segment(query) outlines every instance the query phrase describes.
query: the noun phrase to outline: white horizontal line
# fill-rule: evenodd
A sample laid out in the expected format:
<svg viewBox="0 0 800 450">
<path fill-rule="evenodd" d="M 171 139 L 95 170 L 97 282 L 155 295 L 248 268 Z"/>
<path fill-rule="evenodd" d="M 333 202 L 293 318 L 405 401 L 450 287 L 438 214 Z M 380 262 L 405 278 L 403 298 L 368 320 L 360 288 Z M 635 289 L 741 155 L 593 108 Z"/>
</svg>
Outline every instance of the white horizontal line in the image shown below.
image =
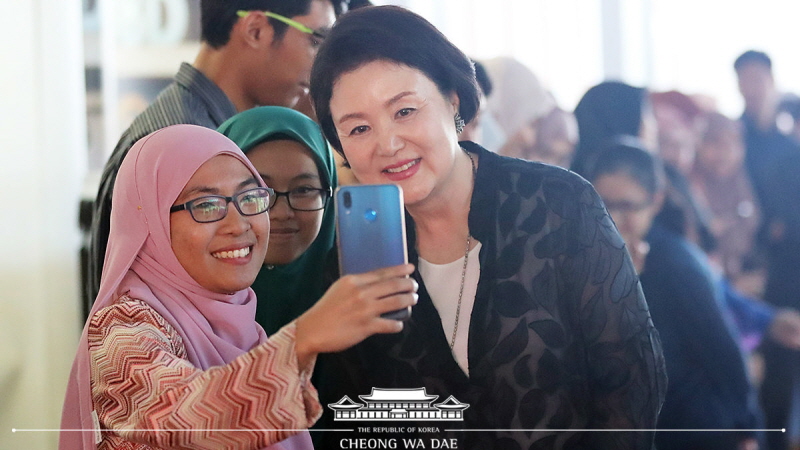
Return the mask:
<svg viewBox="0 0 800 450">
<path fill-rule="evenodd" d="M 458 432 L 483 432 L 494 431 L 517 432 L 780 432 L 785 433 L 787 429 L 446 429 L 443 431 Z"/>
<path fill-rule="evenodd" d="M 189 431 L 194 432 L 241 432 L 264 431 L 272 432 L 279 431 L 300 432 L 304 431 L 315 432 L 327 431 L 348 432 L 356 431 L 353 429 L 102 429 L 98 430 L 92 429 L 27 429 L 11 428 L 12 433 L 23 432 L 59 432 L 63 431 L 68 432 L 92 432 L 96 431 L 107 432 L 121 432 L 119 431 L 132 432 L 157 431 L 158 432 L 185 432 Z"/>
<path fill-rule="evenodd" d="M 444 429 L 444 431 L 453 432 L 495 432 L 499 431 L 504 432 L 780 432 L 785 433 L 787 429 L 782 429 Z M 184 432 L 188 431 L 197 432 L 241 432 L 264 431 L 284 431 L 299 432 L 303 431 L 316 432 L 325 432 L 329 431 L 338 432 L 354 432 L 354 429 L 194 429 L 190 430 L 184 429 L 121 429 L 117 430 L 111 429 L 101 429 L 102 432 L 115 432 L 120 431 L 135 432 L 150 431 L 173 432 Z M 11 428 L 12 433 L 23 432 L 74 432 L 95 431 L 95 429 L 25 429 Z"/>
</svg>

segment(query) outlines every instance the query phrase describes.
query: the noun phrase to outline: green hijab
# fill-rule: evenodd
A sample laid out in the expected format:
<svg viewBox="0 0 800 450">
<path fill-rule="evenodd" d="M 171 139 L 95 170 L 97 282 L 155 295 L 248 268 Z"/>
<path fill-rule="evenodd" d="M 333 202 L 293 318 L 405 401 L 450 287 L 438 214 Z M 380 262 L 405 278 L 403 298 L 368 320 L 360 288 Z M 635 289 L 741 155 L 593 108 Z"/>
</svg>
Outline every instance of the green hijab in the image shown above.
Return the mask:
<svg viewBox="0 0 800 450">
<path fill-rule="evenodd" d="M 252 286 L 258 298 L 256 314 L 256 321 L 271 335 L 309 309 L 324 293 L 323 266 L 329 250 L 333 247 L 335 234 L 334 202 L 330 199 L 324 211 L 320 232 L 307 250 L 295 261 L 283 266 L 263 266 Z M 297 141 L 310 150 L 316 163 L 323 186 L 335 190 L 338 182 L 333 155 L 316 122 L 299 112 L 288 108 L 271 106 L 255 108 L 239 113 L 222 124 L 217 130 L 239 146 L 245 154 L 259 144 L 269 140 L 286 139 Z"/>
</svg>

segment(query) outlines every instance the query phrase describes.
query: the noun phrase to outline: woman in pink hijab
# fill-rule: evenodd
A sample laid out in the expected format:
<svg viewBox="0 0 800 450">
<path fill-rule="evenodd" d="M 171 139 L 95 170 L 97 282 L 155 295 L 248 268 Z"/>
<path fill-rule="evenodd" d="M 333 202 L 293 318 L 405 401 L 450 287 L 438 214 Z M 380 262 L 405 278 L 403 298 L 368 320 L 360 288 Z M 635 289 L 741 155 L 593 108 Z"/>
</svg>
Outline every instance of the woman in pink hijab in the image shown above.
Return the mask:
<svg viewBox="0 0 800 450">
<path fill-rule="evenodd" d="M 82 335 L 69 382 L 63 413 L 60 449 L 149 449 L 153 448 L 232 449 L 312 449 L 307 428 L 317 420 L 322 410 L 309 379 L 318 353 L 340 351 L 373 334 L 399 332 L 403 323 L 383 318 L 379 314 L 412 305 L 416 300 L 416 283 L 408 277 L 413 266 L 398 266 L 365 274 L 345 277 L 335 283 L 313 308 L 269 338 L 254 321 L 256 297 L 250 287 L 267 252 L 269 196 L 274 195 L 234 143 L 216 131 L 193 125 L 175 125 L 152 133 L 136 143 L 121 166 L 114 190 L 110 237 L 100 290 Z"/>
</svg>

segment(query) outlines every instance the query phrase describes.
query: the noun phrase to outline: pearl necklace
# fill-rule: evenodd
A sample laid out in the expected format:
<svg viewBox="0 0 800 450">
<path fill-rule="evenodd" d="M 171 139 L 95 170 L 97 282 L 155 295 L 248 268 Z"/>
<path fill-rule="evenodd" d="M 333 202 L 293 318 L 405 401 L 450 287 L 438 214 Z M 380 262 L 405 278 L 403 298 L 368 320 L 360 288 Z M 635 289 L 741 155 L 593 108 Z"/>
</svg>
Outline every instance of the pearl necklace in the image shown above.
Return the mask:
<svg viewBox="0 0 800 450">
<path fill-rule="evenodd" d="M 454 327 L 450 343 L 451 351 L 454 347 L 458 329 L 463 294 L 465 283 L 471 240 L 471 235 L 468 231 L 468 235 L 466 241 L 466 246 L 464 259 L 464 263 L 462 269 L 461 279 L 457 305 Z M 465 149 L 464 151 L 470 160 L 473 174 L 473 190 L 474 188 L 474 182 L 476 174 L 476 166 L 473 157 Z"/>
</svg>

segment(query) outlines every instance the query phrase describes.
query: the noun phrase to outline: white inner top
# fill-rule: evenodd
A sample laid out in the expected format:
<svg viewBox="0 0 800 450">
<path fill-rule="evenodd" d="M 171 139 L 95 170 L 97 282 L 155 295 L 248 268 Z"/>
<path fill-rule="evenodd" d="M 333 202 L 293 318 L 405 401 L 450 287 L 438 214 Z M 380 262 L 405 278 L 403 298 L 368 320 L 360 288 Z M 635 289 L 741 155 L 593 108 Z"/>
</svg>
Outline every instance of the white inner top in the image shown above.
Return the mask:
<svg viewBox="0 0 800 450">
<path fill-rule="evenodd" d="M 449 346 L 453 336 L 459 293 L 461 286 L 461 278 L 464 265 L 464 256 L 454 261 L 446 264 L 433 264 L 421 258 L 419 260 L 419 270 L 427 290 L 442 321 L 443 330 Z M 469 375 L 468 354 L 468 341 L 470 321 L 475 299 L 480 272 L 479 254 L 481 246 L 479 241 L 476 246 L 470 250 L 464 282 L 464 286 L 459 317 L 459 323 L 455 343 L 452 349 L 453 356 L 465 374 Z"/>
</svg>

